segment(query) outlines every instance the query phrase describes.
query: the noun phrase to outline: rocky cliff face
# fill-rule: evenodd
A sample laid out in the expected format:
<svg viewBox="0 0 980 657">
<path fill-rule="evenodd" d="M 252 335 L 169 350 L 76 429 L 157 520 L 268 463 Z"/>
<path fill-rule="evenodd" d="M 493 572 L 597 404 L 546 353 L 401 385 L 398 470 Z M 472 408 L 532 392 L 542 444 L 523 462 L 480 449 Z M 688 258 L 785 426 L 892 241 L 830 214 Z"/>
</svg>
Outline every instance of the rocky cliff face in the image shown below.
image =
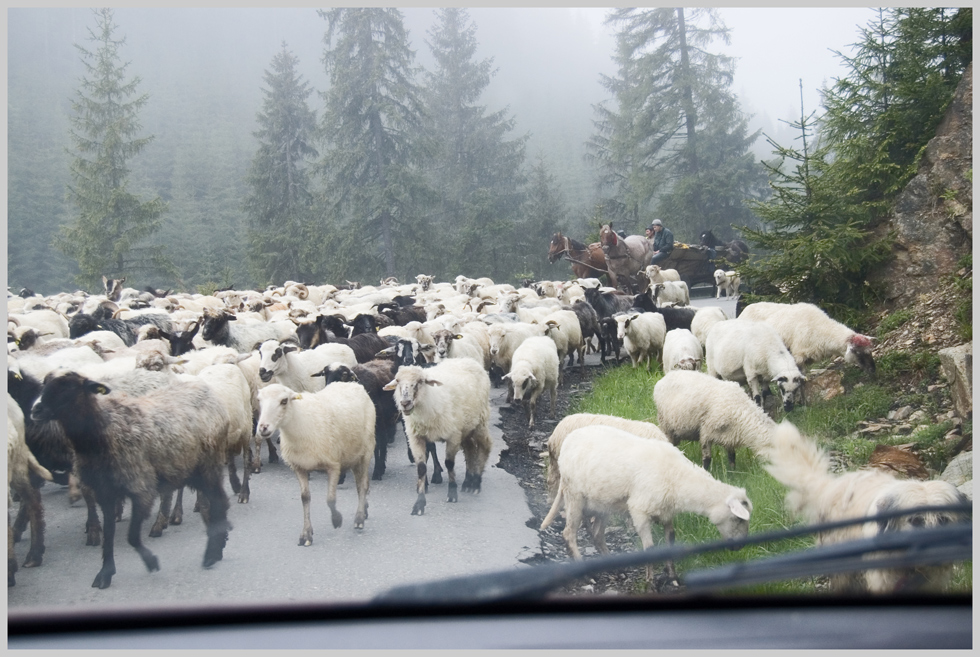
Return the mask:
<svg viewBox="0 0 980 657">
<path fill-rule="evenodd" d="M 972 252 L 972 63 L 967 69 L 935 137 L 928 144 L 916 175 L 897 199 L 892 218 L 878 227 L 879 234 L 895 231 L 897 239 L 894 249 L 894 259 L 871 278 L 884 284 L 888 307 L 903 307 L 913 303 L 917 296 L 935 289 L 939 278 L 955 272 L 960 258 Z"/>
</svg>

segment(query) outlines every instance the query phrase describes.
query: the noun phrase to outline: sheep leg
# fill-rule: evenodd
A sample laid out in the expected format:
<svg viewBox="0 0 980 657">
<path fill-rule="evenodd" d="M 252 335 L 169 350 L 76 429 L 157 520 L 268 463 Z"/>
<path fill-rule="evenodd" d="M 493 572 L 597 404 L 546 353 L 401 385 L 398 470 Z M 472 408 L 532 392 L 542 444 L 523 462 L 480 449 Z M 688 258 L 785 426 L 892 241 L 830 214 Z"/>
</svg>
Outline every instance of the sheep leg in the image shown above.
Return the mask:
<svg viewBox="0 0 980 657">
<path fill-rule="evenodd" d="M 445 461 L 445 466 L 449 477 L 447 502 L 454 503 L 458 501 L 457 486 L 455 474 L 455 457 L 459 448 L 447 442 Z M 465 478 L 464 484 L 468 482 Z"/>
<path fill-rule="evenodd" d="M 312 545 L 312 540 L 313 532 L 311 523 L 309 510 L 310 504 L 309 471 L 298 468 L 295 471 L 300 484 L 301 498 L 303 509 L 304 524 L 302 533 L 299 539 L 298 545 L 303 546 L 308 546 Z"/>
<path fill-rule="evenodd" d="M 13 531 L 9 515 L 8 516 L 8 587 L 15 586 L 15 574 L 18 569 L 18 565 L 14 549 Z"/>
<path fill-rule="evenodd" d="M 182 524 L 183 504 L 183 485 L 178 490 L 176 500 L 169 520 L 170 524 L 176 526 Z"/>
<path fill-rule="evenodd" d="M 140 555 L 149 572 L 159 571 L 159 562 L 156 556 L 141 542 L 141 530 L 144 519 L 149 516 L 152 505 L 153 496 L 146 496 L 150 499 L 135 495 L 131 496 L 132 504 L 132 515 L 129 526 L 128 535 L 128 542 Z"/>
<path fill-rule="evenodd" d="M 598 552 L 602 554 L 609 554 L 610 552 L 605 541 L 605 533 L 606 517 L 602 515 L 597 515 L 590 521 L 590 532 L 592 536 L 593 542 Z"/>
<path fill-rule="evenodd" d="M 261 469 L 261 452 L 262 438 L 256 432 L 254 435 L 255 450 L 251 462 L 251 471 L 254 473 L 260 473 Z"/>
<path fill-rule="evenodd" d="M 365 520 L 367 519 L 367 495 L 369 488 L 369 478 L 370 456 L 367 456 L 361 463 L 353 468 L 352 471 L 354 473 L 358 497 L 358 506 L 354 521 L 354 529 L 363 529 Z"/>
<path fill-rule="evenodd" d="M 12 528 L 13 538 L 15 543 L 20 542 L 23 533 L 27 527 L 29 522 L 29 516 L 26 501 L 23 497 L 19 495 L 20 499 L 19 509 Z"/>
<path fill-rule="evenodd" d="M 39 490 L 29 483 L 20 489 L 19 493 L 22 499 L 22 509 L 26 506 L 31 528 L 31 546 L 23 565 L 26 568 L 41 566 L 43 554 L 45 550 L 44 541 L 44 525 L 43 508 Z"/>
<path fill-rule="evenodd" d="M 80 480 L 73 470 L 69 475 L 69 489 L 68 500 L 70 505 L 73 504 L 84 496 L 83 487 Z"/>
<path fill-rule="evenodd" d="M 102 539 L 102 528 L 98 517 L 96 500 L 94 492 L 88 487 L 83 485 L 81 490 L 86 503 L 88 516 L 85 526 L 85 530 L 87 534 L 86 546 L 97 546 L 101 545 Z"/>
<path fill-rule="evenodd" d="M 465 478 L 462 487 L 462 492 L 472 492 L 477 494 L 481 491 L 482 481 L 482 474 L 491 450 L 492 440 L 483 428 L 478 428 L 464 437 L 461 443 L 467 465 Z"/>
<path fill-rule="evenodd" d="M 223 558 L 223 549 L 227 543 L 228 532 L 231 528 L 227 518 L 229 503 L 222 485 L 220 469 L 216 468 L 194 484 L 203 495 L 202 508 L 202 518 L 205 522 L 208 540 L 202 566 L 208 568 Z"/>
<path fill-rule="evenodd" d="M 226 461 L 228 473 L 228 479 L 233 493 L 238 494 L 241 489 L 241 482 L 238 476 L 235 460 L 237 453 L 237 449 L 231 449 L 228 453 Z M 245 469 L 247 470 L 247 465 Z"/>
<path fill-rule="evenodd" d="M 702 466 L 705 471 L 710 472 L 710 468 L 712 456 L 711 453 L 712 447 L 711 443 L 706 442 L 702 442 L 701 446 L 702 456 Z"/>
<path fill-rule="evenodd" d="M 534 417 L 536 406 L 536 397 L 532 395 L 531 399 L 527 400 L 525 403 L 525 408 L 528 418 L 528 428 L 533 430 L 534 426 Z"/>
<path fill-rule="evenodd" d="M 736 455 L 734 447 L 728 447 L 726 448 L 728 459 L 728 466 L 730 470 L 734 470 L 736 463 Z"/>
<path fill-rule="evenodd" d="M 269 464 L 278 463 L 280 460 L 272 440 L 271 436 L 266 439 L 266 440 L 269 451 Z"/>
<path fill-rule="evenodd" d="M 103 589 L 110 587 L 112 576 L 116 573 L 113 548 L 116 523 L 115 513 L 116 505 L 115 495 L 106 494 L 98 496 L 98 504 L 102 511 L 104 528 L 102 545 L 103 549 L 103 565 L 92 584 L 92 587 Z"/>
<path fill-rule="evenodd" d="M 562 534 L 568 546 L 569 551 L 573 559 L 581 561 L 582 557 L 577 544 L 577 531 L 582 522 L 583 508 L 583 501 L 579 495 L 570 495 L 566 489 L 564 496 L 565 500 L 565 508 L 566 524 Z"/>
<path fill-rule="evenodd" d="M 675 540 L 675 534 L 672 521 L 673 520 L 663 521 L 663 525 L 665 533 L 665 537 L 668 545 L 673 547 Z M 676 580 L 677 576 L 675 566 L 673 560 L 667 560 L 666 565 L 667 573 L 670 578 Z"/>
<path fill-rule="evenodd" d="M 557 385 L 550 386 L 549 392 L 551 405 L 551 418 L 556 420 L 556 411 L 557 389 Z"/>
<path fill-rule="evenodd" d="M 642 509 L 635 507 L 630 507 L 629 511 L 631 519 L 640 538 L 643 550 L 647 550 L 653 546 L 653 540 L 651 530 L 651 520 L 649 515 Z M 653 578 L 653 568 L 652 564 L 646 564 L 646 578 L 648 583 L 652 582 Z"/>
<path fill-rule="evenodd" d="M 342 514 L 336 509 L 336 494 L 340 470 L 339 466 L 337 467 L 331 467 L 327 468 L 328 480 L 327 503 L 331 513 L 331 521 L 335 529 L 341 527 L 342 523 Z M 355 473 L 355 479 L 357 479 L 357 473 Z"/>
<path fill-rule="evenodd" d="M 423 515 L 426 503 L 425 493 L 427 488 L 426 466 L 427 450 L 427 439 L 423 436 L 408 439 L 409 440 L 410 451 L 414 454 L 417 470 L 417 498 L 412 510 L 411 515 Z"/>
<path fill-rule="evenodd" d="M 156 520 L 149 533 L 149 537 L 160 537 L 163 531 L 168 525 L 168 519 L 170 515 L 173 499 L 174 487 L 166 484 L 159 485 L 160 497 L 160 506 Z"/>
<path fill-rule="evenodd" d="M 385 465 L 388 441 L 388 437 L 384 428 L 380 427 L 376 424 L 374 456 L 375 464 L 371 479 L 380 481 L 385 471 Z"/>
<path fill-rule="evenodd" d="M 431 484 L 439 484 L 443 483 L 442 473 L 444 468 L 440 465 L 437 453 L 435 442 L 428 442 L 426 446 L 426 457 L 431 454 L 433 461 L 433 473 L 431 479 Z"/>
<path fill-rule="evenodd" d="M 252 455 L 250 441 L 246 440 L 243 449 L 243 471 L 241 488 L 239 492 L 238 502 L 241 504 L 246 504 L 249 502 L 250 492 L 249 484 L 250 472 L 249 463 L 252 459 Z"/>
</svg>

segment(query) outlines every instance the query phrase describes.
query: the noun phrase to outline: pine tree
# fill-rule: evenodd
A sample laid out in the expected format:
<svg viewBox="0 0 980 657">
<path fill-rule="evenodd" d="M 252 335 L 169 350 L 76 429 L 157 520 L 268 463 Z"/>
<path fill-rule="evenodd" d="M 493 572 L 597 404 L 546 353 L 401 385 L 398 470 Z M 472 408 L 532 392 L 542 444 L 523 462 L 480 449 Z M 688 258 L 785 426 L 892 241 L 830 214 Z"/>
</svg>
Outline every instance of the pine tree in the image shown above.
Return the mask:
<svg viewBox="0 0 980 657">
<path fill-rule="evenodd" d="M 161 246 L 146 245 L 144 240 L 159 229 L 166 206 L 159 197 L 144 202 L 128 190 L 128 161 L 141 152 L 153 137 L 136 137 L 141 127 L 137 115 L 148 99 L 148 94 L 136 95 L 140 77 L 125 80 L 128 64 L 120 61 L 120 50 L 126 39 L 115 37 L 116 27 L 111 8 L 95 9 L 96 30 L 89 29 L 89 40 L 97 45 L 93 51 L 76 44 L 86 72 L 72 102 L 71 133 L 75 156 L 71 164 L 71 182 L 68 186 L 68 195 L 77 212 L 76 219 L 62 228 L 57 245 L 66 255 L 77 260 L 80 272 L 76 278 L 81 285 L 97 286 L 103 275 L 114 278 L 125 277 L 132 281 L 135 275 L 163 274 L 175 278 L 176 272 Z"/>
<path fill-rule="evenodd" d="M 824 101 L 827 111 L 822 120 L 822 133 L 832 146 L 842 182 L 846 184 L 847 193 L 866 206 L 866 221 L 873 222 L 888 213 L 890 201 L 914 175 L 917 155 L 934 134 L 970 58 L 972 40 L 968 27 L 972 13 L 971 8 L 892 8 L 878 10 L 877 17 L 861 29 L 861 38 L 853 57 L 838 53 L 849 72 L 824 91 Z"/>
<path fill-rule="evenodd" d="M 424 109 L 415 79 L 417 71 L 400 10 L 392 8 L 331 9 L 317 11 L 328 23 L 325 39 L 324 62 L 331 84 L 324 96 L 326 105 L 320 130 L 326 144 L 319 170 L 324 175 L 328 211 L 334 222 L 324 232 L 331 244 L 331 278 L 391 276 L 414 267 L 421 236 L 426 234 L 426 225 L 419 217 L 425 200 L 431 200 L 419 164 L 425 158 L 422 139 Z"/>
<path fill-rule="evenodd" d="M 435 69 L 426 75 L 425 98 L 428 134 L 434 150 L 430 166 L 431 184 L 440 199 L 440 212 L 434 221 L 442 236 L 439 274 L 446 276 L 465 269 L 475 275 L 485 274 L 496 277 L 512 270 L 515 262 L 508 257 L 514 250 L 501 250 L 495 262 L 487 255 L 494 253 L 482 244 L 508 242 L 513 228 L 518 222 L 523 176 L 521 169 L 527 136 L 508 140 L 506 135 L 514 130 L 515 119 L 506 117 L 507 108 L 490 113 L 478 103 L 493 75 L 492 59 L 476 60 L 476 29 L 464 8 L 437 9 L 437 25 L 428 32 L 428 44 L 435 60 Z"/>
<path fill-rule="evenodd" d="M 804 114 L 801 103 L 801 119 L 789 125 L 800 132 L 800 148 L 784 147 L 769 139 L 778 160 L 767 164 L 773 196 L 768 201 L 755 203 L 755 210 L 762 220 L 765 228 L 757 230 L 742 226 L 747 240 L 765 254 L 739 266 L 740 273 L 752 284 L 755 293 L 746 299 L 764 299 L 785 302 L 812 302 L 839 313 L 848 308 L 864 307 L 875 292 L 866 282 L 867 273 L 889 256 L 888 239 L 876 239 L 865 225 L 860 206 L 840 192 L 841 182 L 830 160 L 830 151 L 828 145 L 814 144 L 814 114 Z"/>
<path fill-rule="evenodd" d="M 597 166 L 600 185 L 607 197 L 602 203 L 604 219 L 616 219 L 623 228 L 638 230 L 653 213 L 669 219 L 676 235 L 692 238 L 703 228 L 721 228 L 722 234 L 729 233 L 732 221 L 744 221 L 749 211 L 741 201 L 762 191 L 764 176 L 747 151 L 758 134 L 748 134 L 747 122 L 730 90 L 734 69 L 734 59 L 708 51 L 713 40 L 728 42 L 728 31 L 712 9 L 655 8 L 647 9 L 615 9 L 606 20 L 617 27 L 616 78 L 603 77 L 603 85 L 614 95 L 615 109 L 603 104 L 596 107 L 595 133 L 588 143 L 590 157 Z"/>
<path fill-rule="evenodd" d="M 520 228 L 519 243 L 519 252 L 523 260 L 523 273 L 532 274 L 536 278 L 555 278 L 547 273 L 549 265 L 546 254 L 552 235 L 559 230 L 568 230 L 568 209 L 560 186 L 556 178 L 551 172 L 543 157 L 538 157 L 528 176 L 527 195 L 522 212 L 524 220 Z"/>
<path fill-rule="evenodd" d="M 291 54 L 284 43 L 282 49 L 274 58 L 264 77 L 266 84 L 262 109 L 258 114 L 259 130 L 253 133 L 261 142 L 247 177 L 249 192 L 244 201 L 244 207 L 250 222 L 248 233 L 250 263 L 256 280 L 280 284 L 286 280 L 313 281 L 318 275 L 324 252 L 314 247 L 318 244 L 307 162 L 318 155 L 313 143 L 316 127 L 316 116 L 306 103 L 313 89 L 296 73 L 297 58 Z"/>
</svg>

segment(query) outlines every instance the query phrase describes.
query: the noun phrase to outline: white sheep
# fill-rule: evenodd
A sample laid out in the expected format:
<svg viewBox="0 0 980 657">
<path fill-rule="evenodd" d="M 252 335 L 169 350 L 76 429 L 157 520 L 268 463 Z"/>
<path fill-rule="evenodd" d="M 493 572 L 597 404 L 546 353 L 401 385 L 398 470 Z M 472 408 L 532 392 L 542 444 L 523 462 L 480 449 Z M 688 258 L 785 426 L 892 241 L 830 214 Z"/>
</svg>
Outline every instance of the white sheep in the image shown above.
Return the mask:
<svg viewBox="0 0 980 657">
<path fill-rule="evenodd" d="M 668 544 L 674 543 L 673 519 L 676 513 L 689 512 L 707 516 L 724 538 L 744 538 L 747 534 L 752 505 L 744 490 L 718 481 L 705 471 L 692 464 L 680 450 L 666 442 L 641 438 L 631 433 L 607 426 L 578 428 L 565 438 L 558 460 L 560 475 L 558 491 L 553 504 L 540 529 L 545 529 L 553 522 L 564 500 L 566 524 L 563 534 L 573 559 L 582 559 L 577 544 L 577 531 L 585 515 L 606 516 L 613 513 L 628 512 L 645 550 L 652 547 L 651 518 L 663 524 Z M 667 570 L 670 577 L 677 577 L 673 564 L 668 560 Z M 608 552 L 603 541 L 596 541 L 597 550 Z M 652 580 L 652 566 L 647 565 L 647 580 Z"/>
<path fill-rule="evenodd" d="M 663 368 L 665 373 L 675 369 L 700 371 L 703 355 L 703 350 L 701 344 L 691 330 L 680 328 L 668 330 L 664 339 L 662 356 L 663 360 Z"/>
<path fill-rule="evenodd" d="M 788 487 L 786 503 L 791 512 L 811 523 L 821 523 L 875 515 L 887 511 L 924 506 L 950 505 L 966 502 L 966 498 L 949 483 L 941 481 L 898 480 L 890 474 L 876 469 L 844 473 L 840 475 L 830 474 L 830 459 L 814 442 L 801 436 L 793 425 L 784 421 L 775 431 L 770 452 L 771 464 L 765 467 L 775 479 Z M 938 592 L 947 586 L 952 570 L 951 564 L 901 569 L 879 569 L 831 576 L 833 588 L 846 591 L 865 590 L 875 593 L 907 592 L 913 589 Z M 881 522 L 850 526 L 822 533 L 818 537 L 818 544 L 826 545 L 862 538 L 871 538 L 883 532 L 931 527 L 962 519 L 947 511 L 904 516 Z"/>
<path fill-rule="evenodd" d="M 473 335 L 458 333 L 444 329 L 440 329 L 432 332 L 436 351 L 435 362 L 441 362 L 448 358 L 470 358 L 485 368 L 488 366 L 483 348 Z"/>
<path fill-rule="evenodd" d="M 875 373 L 875 365 L 872 353 L 872 338 L 858 333 L 831 318 L 817 306 L 808 303 L 784 304 L 765 302 L 759 302 L 747 306 L 739 316 L 738 320 L 762 321 L 773 327 L 779 335 L 801 369 L 812 362 L 843 355 L 845 362 L 857 366 L 870 373 Z"/>
<path fill-rule="evenodd" d="M 358 504 L 354 522 L 355 529 L 362 529 L 367 516 L 367 499 L 370 472 L 369 467 L 375 444 L 375 407 L 362 385 L 351 382 L 335 382 L 316 393 L 298 393 L 278 384 L 269 385 L 259 392 L 260 412 L 256 430 L 258 435 L 268 439 L 279 428 L 281 439 L 282 458 L 295 472 L 299 481 L 304 520 L 303 530 L 299 539 L 299 546 L 312 546 L 313 529 L 310 521 L 309 504 L 310 500 L 309 473 L 314 470 L 326 470 L 328 477 L 327 501 L 334 528 L 342 526 L 342 516 L 336 507 L 336 491 L 341 472 L 350 467 L 354 476 L 358 497 Z"/>
<path fill-rule="evenodd" d="M 13 397 L 8 392 L 8 451 L 7 455 L 8 487 L 8 506 L 10 505 L 13 492 L 19 495 L 27 510 L 31 528 L 31 546 L 24 563 L 25 567 L 41 566 L 42 556 L 45 550 L 43 538 L 44 534 L 43 508 L 40 492 L 30 482 L 30 472 L 50 482 L 53 478 L 50 472 L 40 464 L 25 442 L 26 435 L 23 411 Z M 8 586 L 13 586 L 18 565 L 14 547 L 13 532 L 8 514 Z"/>
<path fill-rule="evenodd" d="M 705 353 L 707 374 L 714 377 L 748 384 L 755 403 L 764 408 L 764 397 L 770 394 L 770 381 L 776 383 L 786 412 L 793 410 L 795 393 L 806 380 L 798 368 L 794 359 L 774 329 L 766 323 L 739 319 L 735 321 L 718 322 L 709 330 L 706 341 Z"/>
<path fill-rule="evenodd" d="M 324 385 L 323 378 L 312 376 L 333 363 L 339 363 L 352 367 L 358 363 L 350 346 L 334 343 L 326 343 L 311 350 L 299 351 L 299 346 L 289 342 L 281 343 L 276 340 L 267 340 L 259 346 L 260 365 L 258 374 L 261 381 L 266 384 L 273 380 L 297 392 L 307 391 L 312 392 L 322 389 Z"/>
<path fill-rule="evenodd" d="M 600 425 L 614 427 L 644 438 L 666 441 L 669 440 L 665 433 L 652 423 L 627 419 L 615 416 L 600 414 L 578 413 L 565 416 L 555 428 L 549 438 L 547 445 L 548 465 L 546 478 L 549 497 L 549 501 L 553 501 L 557 491 L 560 473 L 557 461 L 565 438 L 573 431 L 582 427 Z"/>
<path fill-rule="evenodd" d="M 582 334 L 581 324 L 575 312 L 571 310 L 558 310 L 550 313 L 544 317 L 541 323 L 547 325 L 554 323 L 553 327 L 547 331 L 547 335 L 554 340 L 558 349 L 560 363 L 564 365 L 564 357 L 571 354 L 570 363 L 577 353 L 579 359 L 580 369 L 585 350 L 585 344 Z"/>
<path fill-rule="evenodd" d="M 738 294 L 740 283 L 740 275 L 735 271 L 727 271 L 720 269 L 716 269 L 713 274 L 716 285 L 716 299 L 720 298 L 720 294 L 724 290 L 726 295 L 726 299 Z"/>
<path fill-rule="evenodd" d="M 665 281 L 667 282 L 652 284 L 650 294 L 657 306 L 661 306 L 668 303 L 677 306 L 690 306 L 690 291 L 685 281 Z"/>
<path fill-rule="evenodd" d="M 446 442 L 445 467 L 449 474 L 448 502 L 458 502 L 454 468 L 456 455 L 461 447 L 466 461 L 466 476 L 462 485 L 463 492 L 480 493 L 483 471 L 492 447 L 492 441 L 489 431 L 490 406 L 489 401 L 490 385 L 488 373 L 470 359 L 448 359 L 432 367 L 401 366 L 393 380 L 383 388 L 393 390 L 396 403 L 404 418 L 406 433 L 418 470 L 417 497 L 411 515 L 423 515 L 425 506 L 427 442 Z"/>
<path fill-rule="evenodd" d="M 515 399 L 523 402 L 526 406 L 529 429 L 533 429 L 537 400 L 546 388 L 549 392 L 551 403 L 551 417 L 555 419 L 558 381 L 560 374 L 560 363 L 559 356 L 555 343 L 549 336 L 527 338 L 514 352 L 510 371 L 503 376 L 513 385 Z"/>
<path fill-rule="evenodd" d="M 681 281 L 679 273 L 676 269 L 661 269 L 659 265 L 648 265 L 642 273 L 649 279 L 651 286 L 658 283 L 663 283 L 667 281 Z"/>
<path fill-rule="evenodd" d="M 496 323 L 490 326 L 488 330 L 491 363 L 504 372 L 509 372 L 514 351 L 525 339 L 543 335 L 543 326 L 520 322 L 514 323 Z M 507 403 L 511 402 L 513 398 L 513 388 L 508 381 L 508 390 Z"/>
<path fill-rule="evenodd" d="M 677 370 L 668 373 L 654 385 L 653 398 L 657 411 L 657 424 L 676 446 L 682 440 L 700 441 L 704 470 L 710 470 L 712 445 L 716 444 L 726 448 L 729 469 L 735 469 L 735 448 L 748 447 L 761 456 L 766 453 L 775 424 L 744 392 L 737 383 L 718 379 L 700 372 Z"/>
<path fill-rule="evenodd" d="M 633 314 L 620 314 L 613 317 L 617 323 L 617 338 L 623 341 L 625 347 L 630 356 L 634 369 L 641 360 L 646 360 L 647 372 L 651 370 L 651 359 L 660 360 L 666 333 L 666 325 L 663 316 L 658 313 L 635 313 Z"/>
<path fill-rule="evenodd" d="M 697 338 L 702 347 L 704 347 L 708 331 L 713 325 L 719 321 L 725 321 L 729 318 L 722 309 L 716 306 L 706 306 L 698 309 L 695 314 L 691 322 L 691 331 Z"/>
</svg>

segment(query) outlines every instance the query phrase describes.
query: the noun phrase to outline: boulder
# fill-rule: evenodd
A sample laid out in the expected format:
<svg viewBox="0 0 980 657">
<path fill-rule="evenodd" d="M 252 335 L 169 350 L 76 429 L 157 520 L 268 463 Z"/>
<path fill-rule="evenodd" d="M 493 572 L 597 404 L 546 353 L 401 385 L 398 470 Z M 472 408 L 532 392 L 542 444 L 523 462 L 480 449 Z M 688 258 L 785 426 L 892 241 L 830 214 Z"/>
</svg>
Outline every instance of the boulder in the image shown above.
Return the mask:
<svg viewBox="0 0 980 657">
<path fill-rule="evenodd" d="M 968 419 L 972 417 L 972 342 L 960 346 L 947 348 L 939 351 L 940 360 L 944 375 L 950 384 L 954 407 L 957 413 L 961 418 Z"/>
<path fill-rule="evenodd" d="M 807 380 L 804 386 L 804 395 L 805 403 L 809 405 L 817 401 L 829 400 L 845 393 L 842 383 L 842 373 L 837 370 L 823 370 L 817 369 L 807 373 Z"/>
<path fill-rule="evenodd" d="M 940 479 L 958 487 L 968 481 L 972 480 L 972 450 L 960 454 L 952 459 L 940 477 Z"/>
</svg>

